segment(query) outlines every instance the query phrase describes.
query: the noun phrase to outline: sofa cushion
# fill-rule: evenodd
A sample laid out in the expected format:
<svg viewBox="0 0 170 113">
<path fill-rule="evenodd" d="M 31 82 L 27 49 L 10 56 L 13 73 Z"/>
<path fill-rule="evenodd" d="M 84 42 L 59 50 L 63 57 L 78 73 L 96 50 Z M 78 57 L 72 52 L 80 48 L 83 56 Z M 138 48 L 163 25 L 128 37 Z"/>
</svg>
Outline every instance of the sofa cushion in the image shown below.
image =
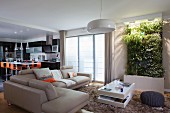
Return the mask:
<svg viewBox="0 0 170 113">
<path fill-rule="evenodd" d="M 65 79 L 69 78 L 68 72 L 76 72 L 74 73 L 78 72 L 74 69 L 63 69 L 65 70 L 61 70 L 61 72 L 63 76 L 64 80 Z"/>
<path fill-rule="evenodd" d="M 89 97 L 89 95 L 83 92 L 67 89 L 63 88 L 59 88 L 57 87 L 56 89 L 59 94 L 60 95 L 62 95 L 58 98 L 53 100 L 42 104 L 42 111 L 46 113 L 68 113 L 75 108 L 83 103 L 88 101 Z M 56 105 L 55 107 L 53 106 Z"/>
<path fill-rule="evenodd" d="M 67 87 L 66 83 L 65 83 L 61 81 L 59 81 L 51 83 L 54 85 L 52 86 L 65 88 Z"/>
<path fill-rule="evenodd" d="M 48 69 L 50 68 L 46 68 L 42 69 L 33 69 L 33 71 L 35 75 L 38 80 L 43 80 L 47 78 L 52 78 L 52 75 L 50 70 Z"/>
<path fill-rule="evenodd" d="M 59 81 L 65 83 L 67 87 L 71 87 L 76 85 L 76 82 L 72 80 L 66 79 L 61 79 L 57 81 Z"/>
<path fill-rule="evenodd" d="M 45 91 L 48 99 L 49 101 L 54 99 L 58 97 L 59 97 L 59 96 L 54 87 L 51 83 L 45 82 L 39 80 L 31 79 L 29 82 L 29 86 L 35 88 L 40 89 Z"/>
<path fill-rule="evenodd" d="M 63 78 L 62 74 L 60 70 L 51 70 L 51 72 L 55 80 L 63 79 Z"/>
<path fill-rule="evenodd" d="M 69 79 L 74 81 L 78 84 L 79 84 L 90 81 L 90 78 L 85 76 L 75 76 L 77 77 L 69 78 Z"/>
<path fill-rule="evenodd" d="M 28 86 L 29 84 L 29 82 L 30 78 L 26 78 L 21 76 L 15 75 L 16 76 L 11 76 L 10 79 L 10 81 L 24 85 Z"/>
<path fill-rule="evenodd" d="M 26 74 L 24 75 L 18 75 L 16 76 L 21 76 L 25 78 L 36 79 L 35 74 Z"/>
<path fill-rule="evenodd" d="M 23 70 L 19 71 L 19 75 L 32 74 L 33 74 L 33 70 L 31 69 L 25 69 L 27 70 Z"/>
</svg>

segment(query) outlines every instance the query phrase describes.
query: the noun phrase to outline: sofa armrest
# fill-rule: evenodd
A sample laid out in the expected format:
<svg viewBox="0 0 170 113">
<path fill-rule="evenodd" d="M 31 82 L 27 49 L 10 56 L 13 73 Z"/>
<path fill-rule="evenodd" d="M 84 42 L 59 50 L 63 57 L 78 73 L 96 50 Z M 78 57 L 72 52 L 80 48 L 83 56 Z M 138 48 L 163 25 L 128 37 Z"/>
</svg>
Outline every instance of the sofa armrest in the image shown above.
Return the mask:
<svg viewBox="0 0 170 113">
<path fill-rule="evenodd" d="M 85 76 L 90 78 L 90 82 L 92 82 L 92 74 L 89 73 L 77 72 L 77 76 Z"/>
</svg>

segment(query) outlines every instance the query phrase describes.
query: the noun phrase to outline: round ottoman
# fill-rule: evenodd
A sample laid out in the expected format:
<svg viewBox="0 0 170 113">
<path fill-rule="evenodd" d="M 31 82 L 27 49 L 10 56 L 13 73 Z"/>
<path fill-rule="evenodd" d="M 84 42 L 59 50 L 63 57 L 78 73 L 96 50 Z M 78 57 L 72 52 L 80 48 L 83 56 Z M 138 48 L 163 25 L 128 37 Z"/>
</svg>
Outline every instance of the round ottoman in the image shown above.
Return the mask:
<svg viewBox="0 0 170 113">
<path fill-rule="evenodd" d="M 160 92 L 148 91 L 144 91 L 146 92 L 142 92 L 140 96 L 141 102 L 144 104 L 148 105 L 152 107 L 163 107 L 164 106 L 164 102 L 165 100 L 163 94 L 159 93 Z"/>
</svg>

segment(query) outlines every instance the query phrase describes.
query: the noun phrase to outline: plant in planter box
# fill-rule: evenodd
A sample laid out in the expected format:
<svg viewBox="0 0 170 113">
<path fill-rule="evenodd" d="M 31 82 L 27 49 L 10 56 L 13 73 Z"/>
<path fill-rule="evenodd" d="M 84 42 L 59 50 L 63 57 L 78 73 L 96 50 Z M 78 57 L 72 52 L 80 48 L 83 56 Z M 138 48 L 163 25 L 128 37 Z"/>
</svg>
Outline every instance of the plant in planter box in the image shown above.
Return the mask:
<svg viewBox="0 0 170 113">
<path fill-rule="evenodd" d="M 159 21 L 155 21 L 145 22 L 140 23 L 140 25 L 131 27 L 128 25 L 126 28 L 124 37 L 124 41 L 127 45 L 127 69 L 126 71 L 128 75 L 136 75 L 154 77 L 163 77 L 162 55 L 162 36 L 161 38 L 162 30 L 162 23 L 159 19 Z"/>
</svg>

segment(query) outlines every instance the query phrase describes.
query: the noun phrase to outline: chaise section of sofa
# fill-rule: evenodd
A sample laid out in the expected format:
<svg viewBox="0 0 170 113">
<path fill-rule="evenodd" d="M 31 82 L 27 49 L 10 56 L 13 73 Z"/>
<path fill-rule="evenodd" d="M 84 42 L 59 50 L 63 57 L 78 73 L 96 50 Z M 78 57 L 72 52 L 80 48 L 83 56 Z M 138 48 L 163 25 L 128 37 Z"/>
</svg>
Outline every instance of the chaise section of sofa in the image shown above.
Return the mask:
<svg viewBox="0 0 170 113">
<path fill-rule="evenodd" d="M 48 113 L 74 113 L 79 110 L 87 104 L 89 97 L 89 95 L 85 93 L 64 88 L 56 87 L 51 84 L 52 83 L 45 82 L 27 77 L 28 78 L 26 78 L 22 76 L 12 76 L 10 80 L 11 81 L 6 81 L 4 84 L 4 98 L 9 102 L 22 108 L 34 113 L 43 113 L 41 112 Z M 74 100 L 74 104 L 73 102 Z"/>
<path fill-rule="evenodd" d="M 42 111 L 46 113 L 74 113 L 86 105 L 88 101 L 87 100 L 89 99 L 89 95 L 86 94 L 82 92 L 72 90 L 63 88 L 58 88 L 60 87 L 56 88 L 57 92 L 59 93 L 60 97 L 51 101 L 47 102 L 43 104 L 42 105 Z M 56 108 L 54 108 L 53 105 L 58 105 L 54 107 Z"/>
</svg>

